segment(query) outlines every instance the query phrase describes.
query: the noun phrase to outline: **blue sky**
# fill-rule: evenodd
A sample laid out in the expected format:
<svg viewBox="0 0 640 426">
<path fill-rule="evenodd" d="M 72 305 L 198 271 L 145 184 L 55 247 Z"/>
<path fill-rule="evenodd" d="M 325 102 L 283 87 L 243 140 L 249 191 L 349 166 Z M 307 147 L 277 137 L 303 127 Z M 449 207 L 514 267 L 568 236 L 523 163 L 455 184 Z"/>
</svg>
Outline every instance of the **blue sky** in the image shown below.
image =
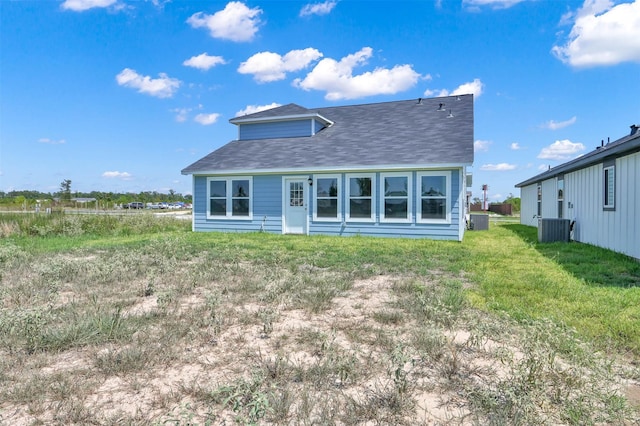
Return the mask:
<svg viewBox="0 0 640 426">
<path fill-rule="evenodd" d="M 491 202 L 520 192 L 513 185 L 548 168 L 588 152 L 609 137 L 612 141 L 629 133 L 630 124 L 640 124 L 640 1 L 468 0 L 413 1 L 330 1 L 315 3 L 292 1 L 248 1 L 244 2 L 133 0 L 0 0 L 0 190 L 58 191 L 63 179 L 72 179 L 72 190 L 130 192 L 149 191 L 191 193 L 191 179 L 179 171 L 237 136 L 236 127 L 227 121 L 238 115 L 292 102 L 307 108 L 390 101 L 464 93 L 475 94 L 475 161 L 472 170 L 474 196 L 481 197 L 481 184 L 488 184 Z"/>
</svg>

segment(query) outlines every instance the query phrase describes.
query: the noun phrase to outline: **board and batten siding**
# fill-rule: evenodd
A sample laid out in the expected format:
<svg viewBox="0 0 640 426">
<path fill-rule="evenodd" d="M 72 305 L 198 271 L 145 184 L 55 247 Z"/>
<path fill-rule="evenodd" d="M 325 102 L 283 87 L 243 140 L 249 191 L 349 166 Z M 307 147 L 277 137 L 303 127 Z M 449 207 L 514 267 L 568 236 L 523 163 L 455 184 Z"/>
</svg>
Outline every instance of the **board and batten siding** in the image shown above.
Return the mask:
<svg viewBox="0 0 640 426">
<path fill-rule="evenodd" d="M 542 182 L 542 218 L 558 218 L 557 199 L 557 178 L 552 179 L 548 179 Z"/>
<path fill-rule="evenodd" d="M 318 127 L 318 123 L 314 123 L 310 118 L 305 120 L 260 123 L 244 124 L 239 125 L 239 140 L 279 138 L 300 137 L 311 136 L 313 131 L 314 125 Z"/>
<path fill-rule="evenodd" d="M 607 211 L 603 210 L 604 200 L 604 189 L 603 164 L 594 165 L 580 170 L 565 174 L 565 203 L 573 208 L 567 208 L 567 217 L 575 221 L 573 240 L 613 250 L 640 259 L 640 226 L 637 221 L 640 214 L 640 193 L 638 183 L 640 179 L 640 152 L 630 155 L 618 158 L 615 163 L 616 182 L 615 195 L 615 211 Z"/>
<path fill-rule="evenodd" d="M 537 184 L 533 184 L 521 188 L 521 224 L 529 226 L 538 226 L 537 203 Z"/>
<path fill-rule="evenodd" d="M 376 201 L 373 206 L 376 222 L 361 222 L 344 220 L 346 212 L 346 173 L 332 173 L 340 176 L 342 192 L 341 221 L 313 221 L 313 197 L 308 193 L 308 214 L 309 226 L 308 231 L 310 235 L 329 235 L 352 236 L 361 235 L 385 237 L 425 238 L 461 241 L 464 231 L 464 208 L 465 192 L 463 175 L 464 169 L 451 169 L 451 189 L 451 223 L 417 223 L 417 171 L 407 171 L 412 177 L 412 221 L 408 223 L 380 222 L 380 199 L 381 173 L 375 171 L 376 181 L 375 191 Z M 275 233 L 282 233 L 282 180 L 288 175 L 274 174 L 272 175 L 257 175 L 252 177 L 253 213 L 252 220 L 214 219 L 207 219 L 207 176 L 194 176 L 193 231 L 254 232 L 261 231 Z M 304 173 L 295 176 L 308 174 Z"/>
</svg>

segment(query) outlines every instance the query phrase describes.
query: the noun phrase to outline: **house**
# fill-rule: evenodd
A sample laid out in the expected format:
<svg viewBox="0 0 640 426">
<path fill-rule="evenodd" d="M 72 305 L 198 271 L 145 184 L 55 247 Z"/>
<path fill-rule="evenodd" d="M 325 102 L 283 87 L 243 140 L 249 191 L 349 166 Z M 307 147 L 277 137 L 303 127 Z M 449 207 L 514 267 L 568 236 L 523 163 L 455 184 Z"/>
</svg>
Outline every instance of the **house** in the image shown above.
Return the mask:
<svg viewBox="0 0 640 426">
<path fill-rule="evenodd" d="M 291 104 L 231 119 L 238 129 L 238 139 L 230 142 L 182 170 L 184 175 L 192 175 L 193 193 L 193 231 L 262 231 L 286 234 L 362 235 L 462 240 L 465 228 L 466 168 L 473 163 L 473 95 L 457 96 L 309 109 Z"/>
<path fill-rule="evenodd" d="M 640 259 L 640 127 L 632 124 L 630 134 L 610 143 L 603 143 L 594 150 L 573 160 L 553 168 L 516 185 L 521 191 L 521 224 L 538 226 L 538 219 L 553 218 L 565 218 L 571 221 L 573 230 L 572 234 L 573 240 L 602 247 Z"/>
</svg>

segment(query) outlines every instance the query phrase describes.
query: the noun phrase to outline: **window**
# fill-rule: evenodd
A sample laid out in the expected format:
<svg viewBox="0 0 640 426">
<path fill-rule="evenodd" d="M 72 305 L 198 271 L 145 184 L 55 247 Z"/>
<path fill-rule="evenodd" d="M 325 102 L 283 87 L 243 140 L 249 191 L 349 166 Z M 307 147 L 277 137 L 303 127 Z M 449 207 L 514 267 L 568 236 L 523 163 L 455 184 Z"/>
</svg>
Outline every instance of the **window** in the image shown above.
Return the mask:
<svg viewBox="0 0 640 426">
<path fill-rule="evenodd" d="M 381 221 L 406 222 L 410 222 L 412 218 L 411 212 L 412 206 L 410 194 L 411 192 L 411 175 L 394 173 L 381 174 L 381 202 L 380 206 L 381 212 Z"/>
<path fill-rule="evenodd" d="M 542 188 L 541 183 L 537 183 L 537 217 L 541 219 L 542 213 Z"/>
<path fill-rule="evenodd" d="M 209 204 L 207 214 L 208 218 L 217 218 L 252 219 L 252 200 L 251 196 L 252 190 L 252 177 L 236 177 L 234 178 L 208 178 L 208 192 Z"/>
<path fill-rule="evenodd" d="M 604 210 L 615 210 L 615 162 L 611 161 L 608 165 L 606 163 L 604 169 Z"/>
<path fill-rule="evenodd" d="M 419 172 L 417 175 L 417 189 L 418 193 L 417 216 L 417 221 L 425 223 L 451 223 L 450 206 L 450 200 L 451 192 L 450 185 L 451 177 L 450 172 L 440 172 Z"/>
<path fill-rule="evenodd" d="M 324 220 L 331 221 L 341 220 L 341 180 L 339 175 L 319 175 L 314 177 L 314 205 L 315 207 L 313 219 L 320 221 Z"/>
<path fill-rule="evenodd" d="M 375 221 L 375 216 L 374 208 L 375 204 L 375 175 L 371 174 L 346 174 L 346 180 L 347 192 L 346 219 L 352 221 Z"/>
<path fill-rule="evenodd" d="M 557 186 L 557 202 L 558 214 L 558 218 L 562 219 L 563 217 L 563 211 L 564 189 L 564 181 L 563 176 L 559 176 L 561 177 L 558 177 Z"/>
</svg>

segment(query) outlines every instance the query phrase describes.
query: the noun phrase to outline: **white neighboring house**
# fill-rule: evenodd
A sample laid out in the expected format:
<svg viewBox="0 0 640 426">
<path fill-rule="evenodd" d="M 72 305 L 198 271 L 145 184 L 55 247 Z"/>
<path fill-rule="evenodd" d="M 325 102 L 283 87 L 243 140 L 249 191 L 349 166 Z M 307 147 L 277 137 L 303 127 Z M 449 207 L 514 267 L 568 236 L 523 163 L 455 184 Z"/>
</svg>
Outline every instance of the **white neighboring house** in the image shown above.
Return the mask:
<svg viewBox="0 0 640 426">
<path fill-rule="evenodd" d="M 538 219 L 564 218 L 572 221 L 572 240 L 605 248 L 640 259 L 640 126 L 632 124 L 630 134 L 610 143 L 604 144 L 587 154 L 553 168 L 516 185 L 521 191 L 521 224 L 533 226 L 538 226 Z"/>
</svg>

